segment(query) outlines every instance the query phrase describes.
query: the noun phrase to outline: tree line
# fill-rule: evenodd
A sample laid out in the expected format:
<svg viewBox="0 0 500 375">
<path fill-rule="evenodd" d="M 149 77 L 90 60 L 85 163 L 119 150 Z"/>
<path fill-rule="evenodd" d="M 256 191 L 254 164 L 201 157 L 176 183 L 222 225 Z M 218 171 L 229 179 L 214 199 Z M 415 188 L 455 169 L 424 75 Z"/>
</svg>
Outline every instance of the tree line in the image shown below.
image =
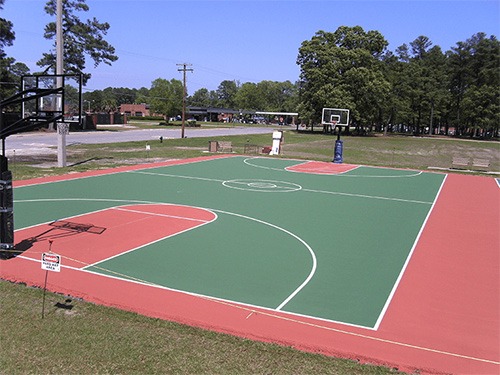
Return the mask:
<svg viewBox="0 0 500 375">
<path fill-rule="evenodd" d="M 351 124 L 359 134 L 371 131 L 466 135 L 498 138 L 500 119 L 500 45 L 496 36 L 477 33 L 444 52 L 426 36 L 421 36 L 390 51 L 386 39 L 378 30 L 365 31 L 361 26 L 341 26 L 335 32 L 319 31 L 309 40 L 303 41 L 299 49 L 296 62 L 300 68 L 300 76 L 296 82 L 261 81 L 257 83 L 223 80 L 216 90 L 200 89 L 187 97 L 187 104 L 191 106 L 282 112 L 298 112 L 300 121 L 306 125 L 320 123 L 322 107 L 347 108 L 351 114 Z M 110 65 L 118 59 L 112 46 L 106 42 L 104 37 L 110 26 L 95 19 L 83 21 L 74 12 L 90 10 L 83 0 L 64 0 L 65 71 L 69 73 L 84 72 L 84 84 L 91 76 L 85 73 L 86 58 L 92 59 L 95 66 L 104 63 Z M 84 109 L 94 111 L 116 111 L 120 104 L 147 103 L 151 111 L 171 117 L 182 112 L 183 86 L 181 80 L 156 78 L 148 88 L 109 88 L 83 92 Z M 11 45 L 15 39 L 12 23 L 0 17 L 0 98 L 5 98 L 20 88 L 12 82 L 19 82 L 19 76 L 30 73 L 27 66 L 6 55 L 3 47 Z M 55 70 L 55 49 L 44 54 L 37 64 L 46 72 Z M 55 23 L 48 23 L 43 34 L 48 39 L 54 39 Z M 45 9 L 48 14 L 55 15 L 55 0 L 48 0 Z M 1 9 L 5 0 L 0 0 Z"/>
<path fill-rule="evenodd" d="M 298 96 L 298 85 L 290 82 L 262 81 L 258 83 L 248 82 L 241 84 L 237 81 L 229 80 L 223 80 L 215 91 L 202 88 L 187 96 L 186 101 L 188 106 L 196 107 L 233 109 L 240 110 L 283 111 L 291 112 L 296 111 Z M 172 117 L 182 112 L 183 85 L 182 81 L 175 79 L 170 80 L 159 78 L 153 81 L 150 88 L 131 89 L 127 88 L 109 88 L 83 93 L 84 102 L 88 104 L 87 108 L 96 111 L 112 111 L 117 110 L 120 104 L 147 103 L 150 107 L 150 111 L 167 116 Z"/>
<path fill-rule="evenodd" d="M 229 108 L 243 110 L 298 112 L 301 122 L 320 124 L 322 107 L 343 108 L 350 109 L 352 126 L 360 133 L 372 131 L 465 135 L 498 138 L 500 119 L 500 44 L 496 37 L 478 33 L 445 52 L 427 37 L 422 36 L 391 51 L 387 49 L 388 43 L 379 31 L 365 31 L 359 26 L 353 27 L 341 26 L 334 32 L 319 31 L 309 40 L 303 42 L 299 48 L 297 63 L 300 67 L 300 78 L 296 83 L 268 81 L 241 83 L 228 80 L 222 81 L 216 90 L 200 89 L 187 98 L 187 103 L 192 106 Z M 139 90 L 109 89 L 84 95 L 109 94 L 108 101 L 92 99 L 97 103 L 124 103 L 143 102 L 151 104 L 151 110 L 168 115 L 178 114 L 182 107 L 182 81 L 159 79 L 154 80 L 150 89 L 143 88 Z M 128 97 L 120 95 L 127 92 Z"/>
<path fill-rule="evenodd" d="M 297 62 L 301 68 L 299 84 L 299 112 L 303 117 L 317 122 L 321 113 L 321 107 L 350 108 L 352 122 L 358 131 L 362 132 L 373 129 L 381 131 L 404 131 L 419 134 L 425 132 L 432 134 L 440 133 L 449 134 L 451 128 L 454 134 L 489 137 L 498 137 L 500 118 L 500 45 L 496 37 L 478 33 L 445 52 L 438 46 L 434 46 L 428 37 L 420 36 L 408 44 L 401 45 L 393 52 L 387 49 L 388 43 L 379 31 L 364 31 L 360 26 L 352 27 L 341 26 L 334 32 L 318 31 L 312 39 L 303 42 L 299 50 Z"/>
</svg>

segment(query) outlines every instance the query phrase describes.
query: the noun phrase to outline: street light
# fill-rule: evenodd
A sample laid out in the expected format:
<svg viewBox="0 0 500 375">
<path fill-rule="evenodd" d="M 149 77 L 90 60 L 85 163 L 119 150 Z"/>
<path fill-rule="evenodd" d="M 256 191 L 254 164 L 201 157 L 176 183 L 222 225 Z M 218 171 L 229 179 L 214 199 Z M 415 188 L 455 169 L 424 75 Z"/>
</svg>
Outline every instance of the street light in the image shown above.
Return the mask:
<svg viewBox="0 0 500 375">
<path fill-rule="evenodd" d="M 90 101 L 86 100 L 83 101 L 88 103 L 88 113 L 92 112 L 91 111 L 91 101 L 93 104 L 94 100 Z"/>
</svg>

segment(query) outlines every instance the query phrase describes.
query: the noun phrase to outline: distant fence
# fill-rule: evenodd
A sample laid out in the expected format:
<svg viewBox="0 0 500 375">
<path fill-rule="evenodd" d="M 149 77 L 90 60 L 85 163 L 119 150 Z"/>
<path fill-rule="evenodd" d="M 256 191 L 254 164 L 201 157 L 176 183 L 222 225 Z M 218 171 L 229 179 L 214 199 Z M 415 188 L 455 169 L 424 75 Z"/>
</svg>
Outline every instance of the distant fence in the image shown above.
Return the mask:
<svg viewBox="0 0 500 375">
<path fill-rule="evenodd" d="M 123 115 L 119 113 L 95 113 L 90 115 L 92 117 L 94 125 L 105 125 L 122 124 L 126 124 L 126 116 Z"/>
</svg>

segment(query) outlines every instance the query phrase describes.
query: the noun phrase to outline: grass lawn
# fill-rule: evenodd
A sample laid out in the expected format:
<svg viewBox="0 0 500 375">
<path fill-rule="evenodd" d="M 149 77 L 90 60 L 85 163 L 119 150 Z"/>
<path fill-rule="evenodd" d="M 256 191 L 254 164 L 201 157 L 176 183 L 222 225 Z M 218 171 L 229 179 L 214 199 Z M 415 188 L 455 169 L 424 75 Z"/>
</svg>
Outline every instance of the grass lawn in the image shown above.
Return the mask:
<svg viewBox="0 0 500 375">
<path fill-rule="evenodd" d="M 43 291 L 0 280 L 0 293 L 2 297 L 0 320 L 0 340 L 2 347 L 0 358 L 1 374 L 45 373 L 72 374 L 103 374 L 108 373 L 137 374 L 393 374 L 398 372 L 391 369 L 359 363 L 353 360 L 331 358 L 323 355 L 306 353 L 287 347 L 253 341 L 151 318 L 50 293 L 46 295 L 44 316 L 42 320 Z"/>
<path fill-rule="evenodd" d="M 9 163 L 15 179 L 24 179 L 33 177 L 67 173 L 99 168 L 108 168 L 126 164 L 146 163 L 161 160 L 186 158 L 208 155 L 208 140 L 232 141 L 234 153 L 264 156 L 255 152 L 261 152 L 263 146 L 271 146 L 272 140 L 270 134 L 253 135 L 223 136 L 215 139 L 203 138 L 166 139 L 161 142 L 150 142 L 150 150 L 146 151 L 144 141 L 107 144 L 83 144 L 67 146 L 67 168 L 57 168 L 57 155 L 19 156 Z M 471 159 L 487 159 L 491 162 L 490 171 L 500 171 L 500 143 L 493 141 L 480 141 L 449 138 L 429 138 L 405 136 L 370 136 L 364 137 L 344 136 L 344 163 L 424 170 L 430 167 L 450 168 L 453 156 L 467 157 Z M 281 157 L 286 158 L 328 161 L 332 161 L 335 136 L 320 134 L 299 134 L 292 130 L 285 130 Z"/>
</svg>

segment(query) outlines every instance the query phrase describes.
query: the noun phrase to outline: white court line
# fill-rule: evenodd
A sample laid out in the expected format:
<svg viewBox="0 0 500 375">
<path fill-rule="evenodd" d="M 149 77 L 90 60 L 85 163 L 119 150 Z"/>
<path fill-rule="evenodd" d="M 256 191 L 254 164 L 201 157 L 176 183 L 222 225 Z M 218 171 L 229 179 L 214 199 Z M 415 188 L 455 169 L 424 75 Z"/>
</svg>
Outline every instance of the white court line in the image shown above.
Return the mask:
<svg viewBox="0 0 500 375">
<path fill-rule="evenodd" d="M 297 240 L 304 245 L 309 252 L 311 256 L 312 260 L 312 265 L 311 270 L 306 278 L 285 300 L 276 307 L 276 310 L 280 310 L 293 298 L 307 285 L 314 275 L 316 271 L 317 267 L 317 258 L 315 253 L 313 249 L 301 238 L 295 234 L 283 228 L 265 221 L 244 215 L 229 212 L 220 210 L 213 210 L 213 211 L 235 216 L 243 218 L 257 222 L 271 227 L 279 230 L 291 236 Z"/>
<path fill-rule="evenodd" d="M 146 165 L 141 169 L 130 171 L 122 171 L 120 170 L 116 171 L 112 170 L 117 169 L 122 168 L 120 167 L 110 168 L 108 172 L 104 173 L 97 174 L 93 174 L 88 176 L 81 176 L 69 175 L 69 177 L 65 179 L 57 180 L 53 180 L 38 182 L 35 181 L 34 183 L 20 186 L 14 186 L 15 189 L 22 189 L 22 188 L 35 186 L 48 184 L 65 182 L 98 177 L 103 177 L 122 173 L 137 172 L 152 169 L 170 167 L 170 166 L 185 165 L 193 164 L 201 162 L 210 161 L 214 159 L 208 159 L 206 160 L 198 160 L 190 162 L 183 163 L 177 164 L 153 165 L 154 166 Z M 55 177 L 60 177 L 58 176 L 52 176 Z"/>
<path fill-rule="evenodd" d="M 361 167 L 387 169 L 383 167 L 370 166 L 358 165 L 358 166 L 348 171 L 337 173 L 311 173 L 314 174 L 318 174 L 327 176 L 338 177 L 376 178 L 402 178 L 415 177 L 423 174 L 423 171 L 411 171 L 416 173 L 404 175 L 362 175 L 346 174 Z M 273 160 L 268 158 L 258 157 L 253 157 L 242 160 L 244 163 L 250 166 L 264 169 L 282 171 L 296 173 L 302 173 L 306 174 L 308 172 L 290 170 L 287 168 L 295 167 L 296 165 L 300 165 L 307 164 L 309 161 L 304 161 L 303 163 L 299 163 L 295 165 L 282 168 L 267 167 L 250 163 L 249 160 L 253 160 L 257 159 L 264 160 Z M 294 159 L 285 159 L 283 160 L 297 161 L 301 161 Z"/>
<path fill-rule="evenodd" d="M 157 173 L 140 171 L 128 171 L 125 173 L 141 174 L 157 176 L 173 177 L 178 178 L 208 181 L 215 182 L 219 182 L 221 183 L 225 181 L 223 180 L 214 179 L 199 177 L 177 175 L 161 173 Z"/>
<path fill-rule="evenodd" d="M 280 310 L 307 285 L 314 275 L 317 267 L 317 259 L 313 250 L 303 239 L 291 232 L 283 228 L 271 223 L 255 218 L 239 214 L 221 210 L 191 206 L 180 205 L 180 206 L 193 207 L 215 213 L 217 212 L 242 218 L 260 223 L 268 226 L 272 228 L 277 229 L 294 238 L 304 245 L 310 254 L 312 259 L 312 267 L 306 279 L 282 302 L 278 306 L 275 310 Z M 21 200 L 16 202 L 35 202 L 42 201 L 46 202 L 53 201 L 99 201 L 118 202 L 127 203 L 122 206 L 134 204 L 145 204 L 176 205 L 176 204 L 156 202 L 145 201 L 110 199 L 93 199 L 87 198 L 83 199 L 71 198 L 60 198 L 46 199 L 41 199 Z M 152 242 L 105 259 L 99 261 L 81 268 L 83 270 L 119 256 L 123 255 L 162 240 L 185 232 L 189 230 L 199 228 L 200 226 L 170 235 Z M 71 216 L 65 219 L 86 215 L 91 213 L 83 213 L 85 214 Z M 117 206 L 95 211 L 97 212 L 115 208 Z M 205 221 L 202 225 L 210 223 Z M 205 296 L 209 298 L 214 298 L 216 297 Z M 215 221 L 218 216 L 215 214 Z M 347 324 L 349 323 L 337 322 L 340 323 Z M 22 230 L 27 228 L 22 228 Z"/>
<path fill-rule="evenodd" d="M 205 220 L 193 218 L 182 216 L 171 215 L 165 214 L 148 212 L 144 211 L 128 209 L 121 207 L 111 207 L 110 209 L 116 210 L 133 213 L 137 213 L 143 215 L 155 216 L 185 220 L 198 222 L 202 222 L 203 223 L 212 221 Z"/>
<path fill-rule="evenodd" d="M 198 226 L 189 228 L 158 239 L 141 245 L 141 246 L 136 247 L 120 253 L 91 264 L 85 266 L 80 269 L 85 270 L 88 268 L 95 267 L 100 264 L 113 259 L 132 252 L 148 246 L 166 239 L 171 238 L 198 228 L 207 224 L 211 223 L 211 221 L 207 221 Z M 215 221 L 218 215 L 214 215 L 215 217 L 213 221 Z"/>
<path fill-rule="evenodd" d="M 369 328 L 348 323 L 325 319 L 284 311 L 279 311 L 286 316 L 272 314 L 275 310 L 268 308 L 225 299 L 212 297 L 192 292 L 189 292 L 168 287 L 142 280 L 119 277 L 73 267 L 61 265 L 61 267 L 91 274 L 101 277 L 109 278 L 164 290 L 170 291 L 201 298 L 217 303 L 224 304 L 237 309 L 248 310 L 252 314 L 256 312 L 254 309 L 259 309 L 258 313 L 280 320 L 287 321 L 292 323 L 338 333 L 360 338 L 413 349 L 428 352 L 439 354 L 451 357 L 460 358 L 481 362 L 499 365 L 499 361 L 465 355 L 406 343 L 382 338 L 322 325 L 316 323 L 298 320 L 294 317 L 298 316 L 331 323 L 336 323 L 349 326 L 361 328 Z M 42 261 L 25 257 L 21 255 L 18 258 L 39 263 Z"/>
<path fill-rule="evenodd" d="M 289 169 L 291 168 L 302 165 L 306 165 L 311 162 L 310 161 L 306 161 L 306 162 L 287 167 L 284 169 L 288 172 L 294 173 L 311 174 L 331 176 L 340 176 L 347 173 L 351 172 L 361 167 L 361 165 L 358 165 L 349 170 L 348 170 L 341 172 L 331 173 L 331 171 L 319 168 L 313 168 L 306 170 L 308 171 L 298 170 L 293 170 Z M 351 177 L 355 177 L 360 175 L 355 175 Z"/>
<path fill-rule="evenodd" d="M 267 159 L 265 158 L 254 157 L 250 158 L 247 158 L 243 160 L 244 163 L 248 165 L 253 167 L 265 169 L 269 170 L 286 171 L 284 168 L 277 168 L 262 166 L 253 164 L 249 162 L 249 160 L 260 159 Z"/>
<path fill-rule="evenodd" d="M 298 293 L 307 285 L 314 275 L 317 265 L 316 257 L 313 250 L 301 239 L 292 233 L 287 231 L 284 229 L 269 223 L 267 224 L 284 231 L 286 233 L 290 234 L 304 244 L 311 254 L 313 261 L 313 269 L 304 282 L 298 287 L 279 305 L 277 309 L 281 309 Z M 427 204 L 431 205 L 433 202 L 428 202 L 402 199 L 396 198 L 381 197 L 357 194 L 324 191 L 309 189 L 303 189 L 304 191 L 345 196 L 373 199 L 379 199 L 383 200 L 404 202 L 408 203 Z M 134 173 L 150 175 L 197 180 L 199 180 L 223 183 L 224 181 L 216 179 L 168 174 L 142 171 L 128 171 L 124 173 Z M 73 199 L 76 200 L 81 200 L 96 201 L 100 200 L 105 201 L 112 201 L 127 202 L 130 204 L 137 202 L 138 203 L 155 204 L 165 204 L 163 203 L 138 201 L 121 200 L 99 199 Z M 249 219 L 264 223 L 267 223 L 257 219 L 246 217 Z M 244 217 L 243 215 L 235 214 L 233 215 Z M 228 212 L 219 211 L 228 214 L 232 214 Z M 66 200 L 64 199 L 53 199 L 56 200 Z M 363 327 L 365 328 L 374 329 L 369 327 Z M 271 169 L 266 167 L 262 167 L 266 169 Z M 348 323 L 339 322 L 345 324 L 350 324 Z M 210 210 L 214 212 L 218 210 Z M 285 170 L 281 169 L 279 170 L 283 171 Z"/>
<path fill-rule="evenodd" d="M 397 289 L 408 266 L 425 227 L 430 216 L 433 210 L 444 185 L 448 175 L 445 175 L 442 182 L 440 187 L 422 225 L 416 237 L 411 249 L 399 274 L 397 278 L 382 310 L 375 324 L 374 329 L 377 330 L 381 323 Z"/>
<path fill-rule="evenodd" d="M 309 189 L 302 189 L 302 191 L 305 191 L 318 193 L 338 195 L 344 196 L 348 196 L 361 198 L 374 199 L 382 200 L 395 201 L 408 203 L 427 204 L 431 206 L 432 202 L 413 200 L 404 199 L 400 198 L 394 198 L 388 197 L 374 196 L 359 194 L 348 193 L 336 192 L 325 191 Z"/>
<path fill-rule="evenodd" d="M 297 190 L 328 194 L 356 197 L 362 198 L 395 201 L 410 203 L 425 204 L 432 205 L 432 202 L 421 201 L 386 197 L 365 195 L 361 194 L 346 193 L 330 191 L 326 191 L 310 189 L 304 189 L 302 188 Z M 219 182 L 223 184 L 231 180 L 226 181 L 217 179 L 212 179 L 206 178 L 177 175 L 158 173 L 147 172 L 137 171 L 130 171 L 129 173 L 135 173 L 151 175 L 179 178 L 188 179 L 210 181 L 215 182 Z M 282 181 L 272 181 L 275 182 L 280 182 L 290 184 L 295 184 L 290 182 Z M 274 168 L 261 167 L 267 169 L 272 169 Z M 277 169 L 284 172 L 284 169 Z M 238 189 L 241 190 L 249 190 L 251 189 Z M 253 191 L 259 191 L 257 190 L 251 190 Z"/>
</svg>

